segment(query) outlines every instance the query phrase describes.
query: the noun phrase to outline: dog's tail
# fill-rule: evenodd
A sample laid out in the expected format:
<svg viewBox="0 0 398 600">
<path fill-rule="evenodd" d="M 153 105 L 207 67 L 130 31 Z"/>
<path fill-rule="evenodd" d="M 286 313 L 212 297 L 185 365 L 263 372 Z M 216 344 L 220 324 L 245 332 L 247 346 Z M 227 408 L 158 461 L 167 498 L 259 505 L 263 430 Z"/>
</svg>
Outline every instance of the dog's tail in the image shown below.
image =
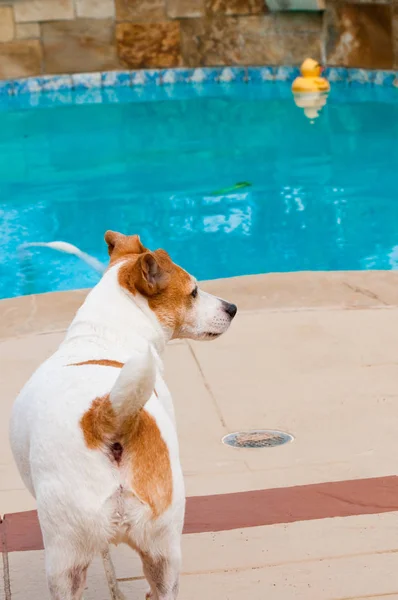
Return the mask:
<svg viewBox="0 0 398 600">
<path fill-rule="evenodd" d="M 59 241 L 54 241 L 52 242 L 35 242 L 22 244 L 18 249 L 21 256 L 28 249 L 32 247 L 46 247 L 69 254 L 73 255 L 84 261 L 88 265 L 101 274 L 103 274 L 106 268 L 103 264 L 94 257 L 82 251 L 77 247 L 67 242 Z"/>
<path fill-rule="evenodd" d="M 110 393 L 109 398 L 117 417 L 118 423 L 121 424 L 128 418 L 136 416 L 150 398 L 154 391 L 156 374 L 156 369 L 155 360 L 150 349 L 149 345 L 145 342 L 142 347 L 134 353 L 134 354 L 123 367 Z"/>
</svg>

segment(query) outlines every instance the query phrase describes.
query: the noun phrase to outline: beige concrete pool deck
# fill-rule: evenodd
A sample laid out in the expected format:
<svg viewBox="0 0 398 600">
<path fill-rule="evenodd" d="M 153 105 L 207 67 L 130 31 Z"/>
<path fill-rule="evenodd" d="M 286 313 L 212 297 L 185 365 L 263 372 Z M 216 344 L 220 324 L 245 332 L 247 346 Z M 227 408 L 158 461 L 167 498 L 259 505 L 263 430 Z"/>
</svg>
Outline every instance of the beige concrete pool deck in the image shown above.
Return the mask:
<svg viewBox="0 0 398 600">
<path fill-rule="evenodd" d="M 188 500 L 183 547 L 183 567 L 180 600 L 304 599 L 320 600 L 398 599 L 398 442 L 398 272 L 357 272 L 353 273 L 301 273 L 252 276 L 208 282 L 202 286 L 237 304 L 240 310 L 228 334 L 213 343 L 172 342 L 165 353 L 166 376 L 175 401 Z M 67 326 L 87 292 L 79 291 L 3 300 L 0 304 L 0 354 L 2 394 L 0 429 L 0 543 L 3 560 L 0 564 L 0 600 L 41 600 L 47 598 L 44 571 L 44 553 L 33 500 L 24 489 L 12 459 L 8 443 L 8 421 L 14 397 L 32 372 L 58 346 Z M 278 429 L 293 434 L 293 443 L 266 449 L 232 449 L 220 443 L 227 432 L 258 428 Z M 126 598 L 144 598 L 145 585 L 138 559 L 125 547 L 113 550 L 117 579 Z M 100 558 L 91 566 L 85 600 L 110 600 Z"/>
</svg>

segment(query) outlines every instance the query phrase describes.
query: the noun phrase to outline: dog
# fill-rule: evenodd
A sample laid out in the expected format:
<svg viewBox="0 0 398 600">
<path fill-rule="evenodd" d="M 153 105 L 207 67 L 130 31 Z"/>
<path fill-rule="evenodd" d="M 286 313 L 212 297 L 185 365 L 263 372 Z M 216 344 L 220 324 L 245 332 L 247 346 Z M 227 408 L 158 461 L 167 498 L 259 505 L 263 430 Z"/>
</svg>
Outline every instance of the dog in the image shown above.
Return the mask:
<svg viewBox="0 0 398 600">
<path fill-rule="evenodd" d="M 104 234 L 110 257 L 109 265 L 98 284 L 93 288 L 78 311 L 57 351 L 39 367 L 17 397 L 11 417 L 10 438 L 13 454 L 24 483 L 36 499 L 45 548 L 46 574 L 51 600 L 81 600 L 85 585 L 87 569 L 94 556 L 100 553 L 106 556 L 110 544 L 126 543 L 140 555 L 149 588 L 147 598 L 154 600 L 175 600 L 178 594 L 181 553 L 180 547 L 185 507 L 185 495 L 172 398 L 163 378 L 162 355 L 168 341 L 178 338 L 214 340 L 227 330 L 237 311 L 235 305 L 200 290 L 195 279 L 174 263 L 164 250 L 148 251 L 137 237 L 109 231 Z"/>
</svg>

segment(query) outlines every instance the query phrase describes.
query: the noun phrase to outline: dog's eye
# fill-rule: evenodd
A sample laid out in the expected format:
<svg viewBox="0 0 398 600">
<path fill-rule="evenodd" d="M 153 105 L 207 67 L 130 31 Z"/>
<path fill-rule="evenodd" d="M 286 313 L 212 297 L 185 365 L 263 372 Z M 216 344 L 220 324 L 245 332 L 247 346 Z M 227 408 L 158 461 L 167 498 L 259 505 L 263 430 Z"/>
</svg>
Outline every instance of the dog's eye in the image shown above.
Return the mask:
<svg viewBox="0 0 398 600">
<path fill-rule="evenodd" d="M 191 293 L 192 294 L 190 294 L 192 298 L 196 298 L 198 293 L 198 289 L 196 286 Z"/>
</svg>

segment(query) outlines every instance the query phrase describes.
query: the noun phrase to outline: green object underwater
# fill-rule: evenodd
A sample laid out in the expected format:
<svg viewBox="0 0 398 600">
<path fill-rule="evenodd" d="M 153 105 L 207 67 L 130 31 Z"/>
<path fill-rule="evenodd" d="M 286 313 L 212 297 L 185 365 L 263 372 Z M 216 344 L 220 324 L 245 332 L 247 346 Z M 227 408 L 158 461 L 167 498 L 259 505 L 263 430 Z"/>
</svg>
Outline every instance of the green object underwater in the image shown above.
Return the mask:
<svg viewBox="0 0 398 600">
<path fill-rule="evenodd" d="M 250 182 L 239 182 L 234 185 L 226 188 L 225 188 L 212 192 L 212 195 L 221 195 L 225 194 L 241 189 L 248 187 L 252 185 Z"/>
</svg>

